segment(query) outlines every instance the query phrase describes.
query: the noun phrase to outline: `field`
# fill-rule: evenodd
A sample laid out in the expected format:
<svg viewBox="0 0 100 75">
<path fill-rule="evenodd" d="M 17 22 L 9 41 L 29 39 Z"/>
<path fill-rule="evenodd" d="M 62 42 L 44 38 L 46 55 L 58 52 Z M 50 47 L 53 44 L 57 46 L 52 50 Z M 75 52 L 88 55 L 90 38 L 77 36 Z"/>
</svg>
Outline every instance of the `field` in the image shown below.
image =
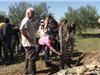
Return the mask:
<svg viewBox="0 0 100 75">
<path fill-rule="evenodd" d="M 75 45 L 76 45 L 75 48 L 76 50 L 87 51 L 85 52 L 94 51 L 99 51 L 100 49 L 100 30 L 98 29 L 90 30 L 92 29 L 88 30 L 87 31 L 82 33 L 82 35 L 74 37 L 76 38 Z"/>
<path fill-rule="evenodd" d="M 80 35 L 75 36 L 75 48 L 73 49 L 87 53 L 86 52 L 88 53 L 89 52 L 99 52 L 100 48 L 100 30 L 98 29 L 91 29 L 93 30 L 89 29 L 87 31 L 82 33 L 82 35 L 78 36 Z M 0 65 L 0 75 L 23 75 L 24 69 L 24 63 L 25 63 L 23 60 L 22 62 L 16 63 L 9 65 Z M 53 68 L 46 68 L 43 60 L 40 60 L 36 62 L 37 64 L 37 75 L 50 75 L 48 74 L 52 71 L 56 72 L 54 71 L 57 69 Z"/>
</svg>

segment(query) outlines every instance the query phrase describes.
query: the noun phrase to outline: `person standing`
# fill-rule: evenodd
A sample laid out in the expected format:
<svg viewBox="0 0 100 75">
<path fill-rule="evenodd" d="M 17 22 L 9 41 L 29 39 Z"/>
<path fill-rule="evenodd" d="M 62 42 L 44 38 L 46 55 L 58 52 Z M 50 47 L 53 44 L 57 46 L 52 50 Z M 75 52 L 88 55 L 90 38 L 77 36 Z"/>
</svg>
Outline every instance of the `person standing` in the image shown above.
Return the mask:
<svg viewBox="0 0 100 75">
<path fill-rule="evenodd" d="M 20 31 L 18 25 L 14 24 L 13 27 L 13 48 L 15 53 L 18 54 L 20 51 L 19 45 L 20 43 Z"/>
<path fill-rule="evenodd" d="M 35 15 L 35 11 L 34 8 L 30 7 L 26 9 L 26 17 L 22 20 L 20 28 L 21 36 L 22 40 L 22 44 L 25 50 L 26 55 L 25 60 L 25 64 L 26 62 L 25 67 L 25 75 L 35 75 L 36 71 L 36 66 L 35 61 L 36 61 L 34 57 L 34 56 L 36 52 L 35 47 L 35 34 L 34 27 L 31 21 L 34 15 Z"/>
<path fill-rule="evenodd" d="M 9 61 L 13 59 L 12 43 L 12 26 L 9 22 L 9 19 L 7 18 L 5 18 L 4 21 L 5 24 L 3 28 L 3 48 L 4 56 L 4 60 L 5 64 L 7 64 L 11 62 Z"/>
<path fill-rule="evenodd" d="M 3 60 L 1 59 L 3 58 L 2 54 L 3 46 L 3 28 L 5 24 L 4 23 L 4 19 L 2 19 L 4 18 L 0 19 L 0 64 Z"/>
</svg>

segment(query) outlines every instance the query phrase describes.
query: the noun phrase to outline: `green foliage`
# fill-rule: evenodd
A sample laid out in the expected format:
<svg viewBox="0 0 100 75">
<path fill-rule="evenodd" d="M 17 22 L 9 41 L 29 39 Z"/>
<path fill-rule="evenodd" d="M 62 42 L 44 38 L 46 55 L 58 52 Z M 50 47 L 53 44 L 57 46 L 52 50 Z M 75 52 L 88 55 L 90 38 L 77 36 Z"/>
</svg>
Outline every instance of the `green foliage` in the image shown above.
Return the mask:
<svg viewBox="0 0 100 75">
<path fill-rule="evenodd" d="M 39 25 L 40 20 L 43 18 L 45 18 L 49 13 L 50 15 L 49 9 L 48 11 L 49 8 L 46 4 L 45 2 L 41 2 L 41 3 L 37 5 L 33 5 L 29 3 L 25 2 L 20 2 L 18 3 L 17 3 L 13 5 L 12 4 L 9 8 L 9 17 L 12 23 L 19 24 L 19 26 L 22 20 L 25 16 L 25 12 L 27 8 L 31 6 L 35 8 L 35 17 L 33 18 L 33 22 L 35 26 L 36 31 Z"/>
<path fill-rule="evenodd" d="M 0 11 L 0 22 L 1 20 L 2 19 L 4 18 L 7 17 L 6 13 L 2 11 Z"/>
<path fill-rule="evenodd" d="M 77 27 L 76 25 L 76 27 L 78 32 L 81 33 L 81 32 L 86 30 L 87 28 L 91 28 L 100 27 L 100 25 L 98 25 L 97 21 L 99 16 L 98 16 L 96 8 L 89 5 L 85 6 L 87 7 L 81 6 L 81 7 L 77 9 L 73 9 L 72 7 L 68 7 L 68 11 L 65 12 L 65 14 L 64 18 L 67 18 L 69 23 L 74 22 L 76 22 Z"/>
<path fill-rule="evenodd" d="M 89 28 L 88 30 L 81 32 L 83 33 L 79 35 L 75 35 L 75 50 L 79 50 L 85 52 L 98 51 L 100 50 L 100 38 L 99 33 L 100 35 L 100 29 L 96 29 L 98 28 L 94 29 L 95 28 L 92 29 Z"/>
<path fill-rule="evenodd" d="M 38 29 L 39 25 L 41 19 L 45 19 L 46 16 L 53 13 L 49 12 L 48 8 L 49 10 L 49 8 L 45 2 L 41 2 L 40 4 L 32 6 L 35 8 L 35 14 L 34 21 L 33 21 L 35 25 L 35 29 Z"/>
<path fill-rule="evenodd" d="M 9 17 L 11 22 L 15 24 L 19 24 L 24 17 L 25 16 L 25 12 L 28 7 L 33 6 L 29 3 L 25 2 L 19 2 L 21 3 L 16 3 L 13 5 L 9 6 Z"/>
</svg>

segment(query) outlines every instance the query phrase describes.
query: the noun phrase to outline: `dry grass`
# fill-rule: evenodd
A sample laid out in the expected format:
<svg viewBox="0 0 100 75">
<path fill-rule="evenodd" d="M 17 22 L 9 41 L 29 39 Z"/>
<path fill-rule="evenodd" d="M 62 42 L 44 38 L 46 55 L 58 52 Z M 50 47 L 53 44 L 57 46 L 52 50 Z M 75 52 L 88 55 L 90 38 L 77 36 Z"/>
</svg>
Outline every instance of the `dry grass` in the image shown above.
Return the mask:
<svg viewBox="0 0 100 75">
<path fill-rule="evenodd" d="M 0 75 L 24 75 L 24 63 L 26 62 L 22 62 L 18 64 L 8 65 L 10 66 L 4 66 L 4 65 L 0 67 Z M 38 61 L 36 62 L 37 66 L 37 70 L 38 74 L 36 75 L 47 75 L 47 72 L 44 72 L 44 71 L 49 69 L 45 67 L 44 61 L 40 60 L 42 61 Z"/>
<path fill-rule="evenodd" d="M 0 75 L 23 75 L 24 62 L 23 62 L 19 64 L 17 64 L 6 66 L 3 65 L 0 69 Z"/>
</svg>

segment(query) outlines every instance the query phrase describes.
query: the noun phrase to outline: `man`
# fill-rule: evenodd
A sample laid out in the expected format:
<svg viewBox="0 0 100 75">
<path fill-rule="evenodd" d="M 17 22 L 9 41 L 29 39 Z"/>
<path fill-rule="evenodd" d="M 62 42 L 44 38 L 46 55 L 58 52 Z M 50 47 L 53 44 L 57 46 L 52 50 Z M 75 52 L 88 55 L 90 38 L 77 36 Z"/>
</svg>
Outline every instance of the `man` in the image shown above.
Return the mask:
<svg viewBox="0 0 100 75">
<path fill-rule="evenodd" d="M 0 19 L 0 64 L 2 61 L 2 51 L 3 43 L 2 45 L 3 35 L 3 27 L 5 24 L 4 23 L 4 19 L 2 19 L 4 18 Z"/>
<path fill-rule="evenodd" d="M 61 62 L 61 66 L 63 69 L 66 68 L 67 64 L 66 66 L 65 60 L 65 56 L 66 58 L 68 54 L 68 43 L 66 39 L 67 39 L 68 31 L 67 30 L 67 26 L 68 22 L 67 19 L 65 19 L 60 22 L 59 33 L 60 47 L 62 53 Z"/>
<path fill-rule="evenodd" d="M 12 44 L 12 26 L 9 22 L 9 19 L 7 18 L 4 19 L 5 24 L 3 28 L 3 47 L 4 57 L 5 63 L 9 63 L 10 58 L 12 61 L 13 57 Z M 10 55 L 9 56 L 9 54 L 10 54 Z"/>
<path fill-rule="evenodd" d="M 25 67 L 25 75 L 35 75 L 36 71 L 36 68 L 34 55 L 36 51 L 35 50 L 35 43 L 34 45 L 35 39 L 34 41 L 35 37 L 34 26 L 33 25 L 31 21 L 31 20 L 33 17 L 35 13 L 35 12 L 34 8 L 30 7 L 28 9 L 27 7 L 26 13 L 26 17 L 22 20 L 21 24 L 20 29 L 22 40 L 22 44 L 25 50 L 26 55 L 25 64 L 26 62 Z"/>
<path fill-rule="evenodd" d="M 20 31 L 18 25 L 13 25 L 13 48 L 16 54 L 17 53 L 18 54 L 19 53 L 19 49 L 20 39 Z"/>
</svg>

